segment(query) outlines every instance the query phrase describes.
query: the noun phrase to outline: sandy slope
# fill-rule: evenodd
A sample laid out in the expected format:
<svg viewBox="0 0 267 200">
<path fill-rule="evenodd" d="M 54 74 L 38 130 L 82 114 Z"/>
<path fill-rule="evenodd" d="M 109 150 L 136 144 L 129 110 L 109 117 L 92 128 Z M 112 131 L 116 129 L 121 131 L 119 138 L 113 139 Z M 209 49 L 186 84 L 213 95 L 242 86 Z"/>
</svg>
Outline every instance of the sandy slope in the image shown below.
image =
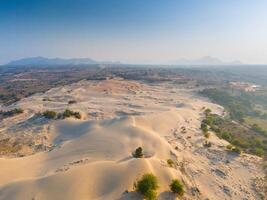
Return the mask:
<svg viewBox="0 0 267 200">
<path fill-rule="evenodd" d="M 203 106 L 211 108 L 215 112 L 222 113 L 222 108 L 181 89 L 169 85 L 151 86 L 135 82 L 128 82 L 120 80 L 111 80 L 103 82 L 94 82 L 84 81 L 71 85 L 53 89 L 44 94 L 37 95 L 23 100 L 16 105 L 25 108 L 27 116 L 20 116 L 5 121 L 5 127 L 11 134 L 12 130 L 10 127 L 15 126 L 16 130 L 24 132 L 25 126 L 19 127 L 10 124 L 24 117 L 26 121 L 31 118 L 33 113 L 47 109 L 62 110 L 68 107 L 83 113 L 83 120 L 70 119 L 55 121 L 42 121 L 43 126 L 51 144 L 56 146 L 53 150 L 18 158 L 0 158 L 0 199 L 41 200 L 72 199 L 105 199 L 109 200 L 118 199 L 141 199 L 139 195 L 132 191 L 134 181 L 146 172 L 153 172 L 160 180 L 159 199 L 175 199 L 169 192 L 168 186 L 172 178 L 178 178 L 184 182 L 187 192 L 183 199 L 260 199 L 252 186 L 255 178 L 262 178 L 263 174 L 259 166 L 260 159 L 253 156 L 245 155 L 238 157 L 227 153 L 225 149 L 226 142 L 218 139 L 215 135 L 211 135 L 212 148 L 202 147 L 205 140 L 199 128 L 203 110 Z M 132 151 L 141 145 L 145 152 L 145 158 L 136 159 L 131 156 Z M 40 133 L 36 131 L 36 124 L 34 121 L 28 129 L 34 134 L 43 134 L 43 129 L 39 127 Z M 167 158 L 172 158 L 176 164 L 174 168 L 168 167 L 166 163 Z M 69 106 L 66 102 L 71 99 L 76 99 L 79 103 Z M 42 97 L 48 97 L 54 100 L 50 102 L 43 102 Z M 182 127 L 187 130 L 182 134 Z M 131 191 L 125 194 L 125 190 Z"/>
</svg>

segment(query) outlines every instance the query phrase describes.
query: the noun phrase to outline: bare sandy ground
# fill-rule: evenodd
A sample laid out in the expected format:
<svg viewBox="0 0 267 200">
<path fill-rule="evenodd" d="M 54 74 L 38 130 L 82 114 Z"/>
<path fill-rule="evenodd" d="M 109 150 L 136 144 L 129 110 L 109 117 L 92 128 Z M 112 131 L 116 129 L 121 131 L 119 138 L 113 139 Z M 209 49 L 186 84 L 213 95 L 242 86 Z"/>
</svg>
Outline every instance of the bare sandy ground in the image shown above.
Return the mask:
<svg viewBox="0 0 267 200">
<path fill-rule="evenodd" d="M 225 199 L 260 199 L 254 184 L 256 180 L 263 179 L 264 175 L 259 165 L 261 160 L 254 156 L 244 154 L 237 156 L 228 153 L 225 148 L 228 142 L 218 139 L 213 133 L 208 140 L 213 144 L 209 149 L 203 146 L 205 139 L 199 128 L 203 113 L 203 107 L 211 108 L 213 112 L 222 113 L 223 108 L 197 96 L 194 92 L 182 89 L 167 83 L 154 85 L 114 79 L 103 81 L 83 81 L 62 87 L 54 88 L 43 94 L 38 94 L 22 100 L 16 104 L 4 109 L 9 109 L 13 107 L 21 107 L 26 111 L 22 114 L 5 120 L 0 124 L 0 132 L 2 136 L 11 135 L 29 137 L 34 138 L 35 145 L 43 145 L 39 153 L 35 150 L 25 150 L 20 157 L 11 158 L 5 157 L 0 158 L 0 200 L 18 200 L 56 200 L 61 199 L 70 200 L 77 199 L 81 200 L 94 199 L 113 200 L 142 199 L 139 195 L 133 191 L 133 182 L 145 173 L 150 172 L 156 175 L 161 183 L 158 193 L 158 199 L 176 199 L 170 194 L 168 186 L 173 178 L 178 178 L 185 184 L 186 194 L 179 199 L 208 199 L 212 200 Z M 54 110 L 60 112 L 67 108 L 82 113 L 82 119 L 47 120 L 42 117 L 36 117 L 35 114 L 47 110 Z M 144 148 L 145 158 L 136 159 L 131 156 L 132 151 L 140 146 Z M 175 161 L 175 166 L 171 168 L 167 164 L 166 160 L 170 158 Z M 71 100 L 75 100 L 77 103 L 67 104 Z M 50 101 L 43 101 L 44 97 Z"/>
</svg>

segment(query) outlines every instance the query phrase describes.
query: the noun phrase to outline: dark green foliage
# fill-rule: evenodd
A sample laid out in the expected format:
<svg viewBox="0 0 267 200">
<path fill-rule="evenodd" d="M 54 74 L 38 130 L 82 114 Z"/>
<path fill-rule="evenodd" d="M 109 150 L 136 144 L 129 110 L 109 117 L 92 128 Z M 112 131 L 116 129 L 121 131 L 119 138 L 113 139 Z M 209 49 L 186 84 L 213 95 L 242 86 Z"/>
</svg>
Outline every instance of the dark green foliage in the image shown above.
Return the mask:
<svg viewBox="0 0 267 200">
<path fill-rule="evenodd" d="M 138 158 L 142 158 L 144 156 L 142 147 L 139 147 L 132 153 L 133 157 Z"/>
<path fill-rule="evenodd" d="M 58 114 L 54 111 L 50 111 L 48 110 L 44 112 L 43 111 L 43 116 L 48 119 L 55 119 L 57 115 Z"/>
<path fill-rule="evenodd" d="M 199 93 L 213 100 L 217 103 L 225 107 L 228 112 L 229 112 L 232 119 L 237 119 L 235 120 L 243 121 L 244 117 L 247 115 L 254 113 L 253 108 L 251 101 L 247 98 L 245 98 L 241 95 L 234 95 L 226 91 L 217 89 L 205 89 Z"/>
<path fill-rule="evenodd" d="M 156 177 L 152 174 L 148 173 L 149 174 L 144 174 L 140 180 L 139 179 L 135 185 L 136 189 L 137 192 L 141 193 L 144 197 L 145 199 L 150 200 L 155 200 L 157 195 L 156 191 L 159 187 L 158 181 Z"/>
<path fill-rule="evenodd" d="M 170 185 L 170 190 L 174 193 L 179 195 L 183 195 L 184 193 L 184 187 L 180 182 L 178 179 L 174 179 L 174 181 L 173 179 Z"/>
</svg>

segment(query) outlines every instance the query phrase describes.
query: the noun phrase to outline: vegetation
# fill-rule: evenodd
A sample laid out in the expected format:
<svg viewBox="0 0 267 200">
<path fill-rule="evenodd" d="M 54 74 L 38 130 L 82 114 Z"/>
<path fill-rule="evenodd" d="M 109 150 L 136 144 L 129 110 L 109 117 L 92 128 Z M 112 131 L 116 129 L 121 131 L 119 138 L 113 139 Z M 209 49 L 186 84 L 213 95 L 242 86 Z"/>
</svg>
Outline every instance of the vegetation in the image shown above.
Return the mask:
<svg viewBox="0 0 267 200">
<path fill-rule="evenodd" d="M 203 147 L 208 147 L 208 148 L 212 146 L 211 142 L 207 141 L 205 141 L 203 145 L 205 146 Z"/>
<path fill-rule="evenodd" d="M 267 138 L 267 131 L 261 127 L 257 124 L 253 124 L 251 128 L 253 128 L 251 129 L 266 136 Z"/>
<path fill-rule="evenodd" d="M 225 147 L 229 150 L 232 150 L 233 146 L 229 144 L 230 145 L 228 145 Z"/>
<path fill-rule="evenodd" d="M 15 115 L 23 113 L 23 110 L 20 108 L 16 108 L 8 111 L 0 111 L 0 116 L 4 117 L 3 118 L 15 116 Z"/>
<path fill-rule="evenodd" d="M 49 97 L 45 97 L 44 99 L 43 97 L 43 101 L 52 101 Z"/>
<path fill-rule="evenodd" d="M 71 100 L 67 102 L 69 103 L 67 104 L 74 104 L 78 102 L 75 100 Z"/>
<path fill-rule="evenodd" d="M 210 133 L 209 132 L 205 132 L 204 135 L 205 138 L 209 138 L 210 137 Z"/>
<path fill-rule="evenodd" d="M 149 174 L 144 174 L 141 179 L 137 181 L 138 182 L 134 184 L 134 186 L 137 192 L 141 193 L 144 197 L 145 199 L 150 200 L 155 200 L 157 196 L 157 194 L 156 190 L 157 190 L 159 186 L 157 178 L 152 174 L 148 173 Z"/>
<path fill-rule="evenodd" d="M 72 117 L 72 116 L 78 119 L 81 119 L 81 116 L 79 112 L 74 112 L 70 110 L 66 109 L 63 113 L 58 113 L 58 114 L 54 111 L 50 111 L 48 110 L 43 113 L 43 116 L 48 119 L 58 119 Z"/>
<path fill-rule="evenodd" d="M 259 134 L 255 133 L 260 131 L 259 127 L 255 126 L 255 125 L 250 129 L 243 125 L 238 123 L 233 122 L 231 119 L 227 118 L 219 117 L 221 116 L 214 114 L 210 113 L 205 115 L 205 117 L 202 121 L 201 129 L 206 131 L 206 128 L 215 132 L 219 138 L 223 139 L 229 142 L 232 145 L 226 148 L 230 150 L 239 154 L 243 151 L 262 157 L 267 154 L 267 138 L 263 134 Z M 205 143 L 204 146 L 209 147 L 209 143 Z M 208 132 L 204 132 L 204 134 L 206 133 Z"/>
<path fill-rule="evenodd" d="M 201 129 L 204 133 L 208 131 L 208 125 L 204 122 L 202 122 L 201 125 Z"/>
<path fill-rule="evenodd" d="M 178 179 L 176 179 L 172 180 L 172 181 L 169 187 L 170 187 L 170 190 L 174 193 L 178 195 L 183 195 L 184 193 L 184 187 L 180 182 Z"/>
<path fill-rule="evenodd" d="M 142 147 L 139 147 L 132 153 L 133 157 L 138 158 L 142 158 L 144 156 Z"/>
<path fill-rule="evenodd" d="M 223 106 L 229 113 L 231 118 L 242 122 L 243 121 L 245 116 L 255 114 L 255 111 L 253 110 L 253 106 L 250 100 L 241 95 L 236 95 L 231 93 L 224 90 L 216 89 L 205 89 L 199 93 L 207 97 L 208 97 L 217 103 Z"/>
<path fill-rule="evenodd" d="M 169 167 L 173 167 L 174 165 L 174 161 L 172 159 L 168 159 L 167 162 L 167 163 Z"/>
<path fill-rule="evenodd" d="M 72 116 L 78 119 L 81 119 L 81 114 L 79 112 L 75 112 L 68 109 L 66 109 L 62 114 L 63 119 L 66 118 L 72 117 Z"/>
<path fill-rule="evenodd" d="M 232 151 L 235 153 L 240 154 L 241 153 L 241 149 L 239 147 L 236 147 L 232 148 Z"/>
<path fill-rule="evenodd" d="M 56 119 L 57 115 L 58 114 L 54 111 L 50 111 L 48 110 L 44 112 L 43 111 L 43 116 L 48 119 Z"/>
</svg>

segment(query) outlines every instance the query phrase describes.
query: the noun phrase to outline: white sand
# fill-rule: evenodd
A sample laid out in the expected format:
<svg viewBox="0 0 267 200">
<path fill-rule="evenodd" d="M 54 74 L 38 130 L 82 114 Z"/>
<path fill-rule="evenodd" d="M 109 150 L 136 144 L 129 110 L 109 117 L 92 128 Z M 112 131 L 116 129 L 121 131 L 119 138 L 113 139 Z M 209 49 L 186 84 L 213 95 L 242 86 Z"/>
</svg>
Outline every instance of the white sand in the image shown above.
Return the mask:
<svg viewBox="0 0 267 200">
<path fill-rule="evenodd" d="M 203 110 L 203 106 L 210 108 L 215 112 L 222 113 L 222 108 L 203 99 L 190 92 L 168 84 L 153 86 L 139 83 L 120 80 L 99 81 L 83 81 L 67 86 L 52 89 L 44 94 L 40 94 L 24 99 L 13 106 L 21 107 L 25 110 L 24 114 L 5 120 L 0 127 L 1 134 L 21 134 L 26 132 L 30 135 L 47 136 L 45 140 L 41 142 L 57 146 L 51 151 L 43 152 L 19 158 L 0 158 L 0 200 L 18 200 L 56 200 L 61 199 L 68 200 L 105 199 L 109 200 L 118 199 L 140 199 L 139 195 L 132 191 L 134 181 L 147 172 L 151 172 L 157 176 L 160 182 L 159 199 L 172 199 L 168 186 L 172 178 L 177 178 L 183 181 L 186 187 L 186 193 L 183 199 L 260 199 L 252 186 L 255 178 L 262 178 L 264 175 L 259 166 L 260 159 L 254 156 L 244 155 L 237 157 L 227 153 L 224 146 L 228 143 L 212 134 L 209 140 L 213 143 L 211 148 L 204 148 L 203 144 L 205 140 L 199 128 Z M 83 120 L 70 119 L 50 121 L 42 119 L 32 120 L 34 113 L 49 110 L 63 111 L 66 107 L 83 113 Z M 145 158 L 136 159 L 131 156 L 131 152 L 141 145 L 145 152 Z M 166 161 L 169 157 L 177 163 L 174 168 L 167 167 Z M 74 99 L 78 103 L 68 105 L 68 101 Z M 45 97 L 49 97 L 53 101 L 41 101 Z M 186 127 L 186 133 L 182 133 L 181 127 Z M 194 192 L 194 187 L 198 188 L 200 193 Z M 123 193 L 126 189 L 130 193 Z"/>
</svg>

